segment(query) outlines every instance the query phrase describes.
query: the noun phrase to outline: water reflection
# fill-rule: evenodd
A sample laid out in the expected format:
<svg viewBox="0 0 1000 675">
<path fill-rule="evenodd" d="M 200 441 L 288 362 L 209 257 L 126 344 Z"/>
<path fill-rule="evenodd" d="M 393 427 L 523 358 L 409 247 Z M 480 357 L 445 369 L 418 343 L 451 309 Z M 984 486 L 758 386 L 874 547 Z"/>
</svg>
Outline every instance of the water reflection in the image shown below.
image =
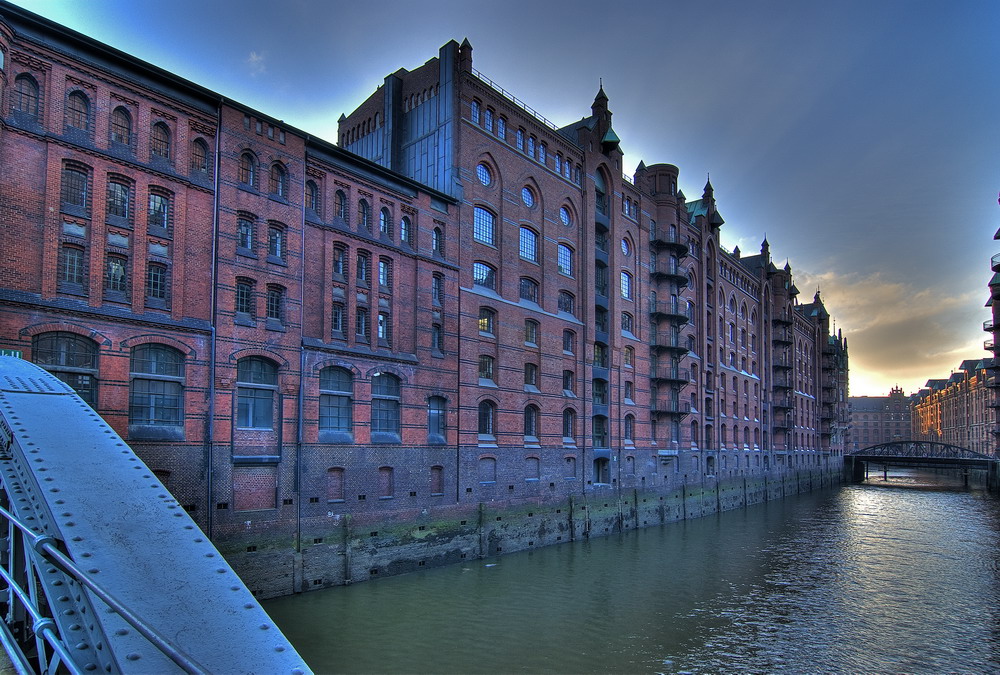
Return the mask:
<svg viewBox="0 0 1000 675">
<path fill-rule="evenodd" d="M 746 510 L 598 539 L 277 600 L 264 605 L 316 672 L 405 673 L 774 672 L 890 672 L 991 671 L 1000 668 L 998 556 L 996 500 L 977 488 L 967 489 L 936 476 L 899 471 L 898 484 L 864 485 L 798 497 Z M 915 489 L 926 482 L 936 489 Z"/>
</svg>

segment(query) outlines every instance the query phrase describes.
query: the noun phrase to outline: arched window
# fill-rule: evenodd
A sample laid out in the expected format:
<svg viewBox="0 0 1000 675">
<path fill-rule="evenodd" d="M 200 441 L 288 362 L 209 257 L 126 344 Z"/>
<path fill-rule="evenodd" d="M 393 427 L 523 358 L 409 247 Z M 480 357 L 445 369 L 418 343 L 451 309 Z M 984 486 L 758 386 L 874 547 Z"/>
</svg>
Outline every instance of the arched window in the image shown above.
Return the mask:
<svg viewBox="0 0 1000 675">
<path fill-rule="evenodd" d="M 342 367 L 325 367 L 320 371 L 319 380 L 320 397 L 319 404 L 319 429 L 321 433 L 321 441 L 332 441 L 351 442 L 353 438 L 353 406 L 354 380 L 352 372 Z"/>
<path fill-rule="evenodd" d="M 67 126 L 78 129 L 85 130 L 89 130 L 89 102 L 86 96 L 79 91 L 75 91 L 69 95 L 67 100 L 66 121 Z"/>
<path fill-rule="evenodd" d="M 534 262 L 538 262 L 538 234 L 530 228 L 522 226 L 520 229 L 519 252 L 522 259 Z"/>
<path fill-rule="evenodd" d="M 370 232 L 372 227 L 371 220 L 371 207 L 365 199 L 360 199 L 358 205 L 358 223 L 360 227 L 362 227 Z"/>
<path fill-rule="evenodd" d="M 131 134 L 132 126 L 131 117 L 125 108 L 121 107 L 114 108 L 111 118 L 111 141 L 125 145 L 131 145 Z"/>
<path fill-rule="evenodd" d="M 393 236 L 393 225 L 392 216 L 388 208 L 383 207 L 380 211 L 380 234 L 390 238 Z"/>
<path fill-rule="evenodd" d="M 247 186 L 252 187 L 256 187 L 256 160 L 252 153 L 248 152 L 243 152 L 240 157 L 239 170 L 239 182 Z"/>
<path fill-rule="evenodd" d="M 412 245 L 413 232 L 412 231 L 412 225 L 409 217 L 403 216 L 400 221 L 400 242 Z"/>
<path fill-rule="evenodd" d="M 33 362 L 51 373 L 74 389 L 80 397 L 92 407 L 96 407 L 96 399 L 98 364 L 98 345 L 93 341 L 73 333 L 65 332 L 52 332 L 39 335 L 34 340 L 32 350 Z"/>
<path fill-rule="evenodd" d="M 276 162 L 270 167 L 269 184 L 269 190 L 271 194 L 283 198 L 287 197 L 288 183 L 287 171 L 281 164 Z"/>
<path fill-rule="evenodd" d="M 430 472 L 430 491 L 431 495 L 443 495 L 444 491 L 444 485 L 443 466 L 437 465 L 431 467 Z"/>
<path fill-rule="evenodd" d="M 152 235 L 159 236 L 169 236 L 170 232 L 170 226 L 172 219 L 171 208 L 171 194 L 161 188 L 151 188 L 149 198 L 147 216 L 147 225 Z"/>
<path fill-rule="evenodd" d="M 207 144 L 201 139 L 196 139 L 192 142 L 191 151 L 191 170 L 195 172 L 200 172 L 207 173 L 209 169 L 208 161 L 209 153 Z"/>
<path fill-rule="evenodd" d="M 320 211 L 319 206 L 319 195 L 317 186 L 315 182 L 311 180 L 306 182 L 305 199 L 305 207 L 318 215 Z"/>
<path fill-rule="evenodd" d="M 539 432 L 539 420 L 540 412 L 538 407 L 534 405 L 529 405 L 524 408 L 523 423 L 523 436 L 537 439 Z"/>
<path fill-rule="evenodd" d="M 239 360 L 237 367 L 237 415 L 236 426 L 242 428 L 273 429 L 275 395 L 277 391 L 277 367 L 270 361 L 260 356 L 251 356 Z"/>
<path fill-rule="evenodd" d="M 558 295 L 557 303 L 559 311 L 564 312 L 571 315 L 575 315 L 575 297 L 567 291 L 560 291 Z"/>
<path fill-rule="evenodd" d="M 630 273 L 626 271 L 622 271 L 620 277 L 620 287 L 621 297 L 625 299 L 632 299 L 633 288 L 632 277 Z"/>
<path fill-rule="evenodd" d="M 158 344 L 144 344 L 132 349 L 130 365 L 131 376 L 129 418 L 129 425 L 158 425 L 179 427 L 183 425 L 183 399 L 185 368 L 183 353 L 171 347 Z"/>
<path fill-rule="evenodd" d="M 496 270 L 491 266 L 485 263 L 479 262 L 475 262 L 473 266 L 473 284 L 494 290 L 496 290 Z"/>
<path fill-rule="evenodd" d="M 34 117 L 37 117 L 39 113 L 39 88 L 34 78 L 26 74 L 21 74 L 15 79 L 14 98 L 13 102 L 15 111 Z"/>
<path fill-rule="evenodd" d="M 443 256 L 445 252 L 444 245 L 444 234 L 442 228 L 438 227 L 434 227 L 432 234 L 432 251 L 437 254 Z"/>
<path fill-rule="evenodd" d="M 605 448 L 609 447 L 608 418 L 602 415 L 595 415 L 592 419 L 592 427 L 593 443 L 595 448 Z"/>
<path fill-rule="evenodd" d="M 125 219 L 129 219 L 131 215 L 131 188 L 130 184 L 126 183 L 124 178 L 113 178 L 109 179 L 107 191 L 106 216 L 111 217 Z"/>
<path fill-rule="evenodd" d="M 478 407 L 478 434 L 482 437 L 494 437 L 496 426 L 496 406 L 492 401 L 486 400 L 480 403 Z"/>
<path fill-rule="evenodd" d="M 624 439 L 626 443 L 630 443 L 634 442 L 635 424 L 635 417 L 630 414 L 625 416 L 624 425 Z"/>
<path fill-rule="evenodd" d="M 372 377 L 371 425 L 372 439 L 373 443 L 400 442 L 400 408 L 401 390 L 399 378 L 389 373 L 380 373 Z"/>
<path fill-rule="evenodd" d="M 479 314 L 479 332 L 494 335 L 496 334 L 496 311 L 488 307 L 481 307 Z"/>
<path fill-rule="evenodd" d="M 269 221 L 268 226 L 268 254 L 269 258 L 279 261 L 284 261 L 287 256 L 287 242 L 286 229 L 284 225 L 275 221 Z"/>
<path fill-rule="evenodd" d="M 573 250 L 568 246 L 564 244 L 559 244 L 557 250 L 557 264 L 559 273 L 567 276 L 572 277 L 574 272 L 573 269 Z"/>
<path fill-rule="evenodd" d="M 495 230 L 496 216 L 491 212 L 481 207 L 474 207 L 473 235 L 475 240 L 486 244 L 493 245 L 495 241 Z"/>
<path fill-rule="evenodd" d="M 493 457 L 481 457 L 479 461 L 479 483 L 494 483 L 496 480 L 496 459 Z"/>
<path fill-rule="evenodd" d="M 170 131 L 166 124 L 162 122 L 158 122 L 153 125 L 152 130 L 150 144 L 151 154 L 155 157 L 160 157 L 164 159 L 169 159 L 171 155 L 170 150 Z"/>
<path fill-rule="evenodd" d="M 348 215 L 347 206 L 347 198 L 345 193 L 338 189 L 335 194 L 335 217 L 345 220 L 347 220 Z"/>
<path fill-rule="evenodd" d="M 519 295 L 521 299 L 530 302 L 537 303 L 539 295 L 539 287 L 536 281 L 527 277 L 522 277 L 519 281 Z"/>
<path fill-rule="evenodd" d="M 439 396 L 432 396 L 428 398 L 428 442 L 432 444 L 442 444 L 446 443 L 446 399 Z"/>
<path fill-rule="evenodd" d="M 570 408 L 568 408 L 563 411 L 562 422 L 562 431 L 564 443 L 575 443 L 576 425 L 576 411 Z"/>
</svg>

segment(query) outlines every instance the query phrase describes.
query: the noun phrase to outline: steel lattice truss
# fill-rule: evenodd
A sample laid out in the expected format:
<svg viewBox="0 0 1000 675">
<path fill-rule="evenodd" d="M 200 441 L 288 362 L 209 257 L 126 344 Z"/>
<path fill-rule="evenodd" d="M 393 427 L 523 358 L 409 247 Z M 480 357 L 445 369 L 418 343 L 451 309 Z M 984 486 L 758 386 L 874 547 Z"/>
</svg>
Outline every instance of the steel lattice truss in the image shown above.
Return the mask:
<svg viewBox="0 0 1000 675">
<path fill-rule="evenodd" d="M 948 459 L 992 460 L 993 457 L 957 446 L 933 441 L 898 441 L 894 442 L 874 445 L 848 453 L 844 456 L 884 457 L 891 458 L 923 458 Z"/>
</svg>

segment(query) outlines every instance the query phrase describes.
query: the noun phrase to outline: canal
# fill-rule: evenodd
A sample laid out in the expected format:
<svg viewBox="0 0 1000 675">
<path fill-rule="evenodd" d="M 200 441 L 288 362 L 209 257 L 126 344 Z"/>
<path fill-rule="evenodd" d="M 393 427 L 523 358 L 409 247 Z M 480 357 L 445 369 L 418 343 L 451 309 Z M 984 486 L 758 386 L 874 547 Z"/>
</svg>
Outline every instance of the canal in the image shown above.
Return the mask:
<svg viewBox="0 0 1000 675">
<path fill-rule="evenodd" d="M 606 537 L 273 600 L 264 606 L 316 673 L 656 673 L 747 672 L 995 672 L 1000 670 L 1000 502 L 983 489 L 942 474 L 895 470 L 884 483 L 879 476 L 866 484 L 811 493 L 743 510 Z"/>
</svg>

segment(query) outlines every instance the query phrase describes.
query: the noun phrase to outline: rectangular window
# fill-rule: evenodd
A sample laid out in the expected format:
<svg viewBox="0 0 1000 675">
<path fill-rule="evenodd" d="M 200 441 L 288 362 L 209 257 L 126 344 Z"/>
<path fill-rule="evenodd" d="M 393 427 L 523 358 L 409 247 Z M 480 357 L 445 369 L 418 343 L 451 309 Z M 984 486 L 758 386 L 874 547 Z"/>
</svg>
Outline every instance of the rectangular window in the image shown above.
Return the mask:
<svg viewBox="0 0 1000 675">
<path fill-rule="evenodd" d="M 344 305 L 340 303 L 334 303 L 332 307 L 331 316 L 332 332 L 341 337 L 344 329 Z"/>
<path fill-rule="evenodd" d="M 251 283 L 238 281 L 236 284 L 235 307 L 235 312 L 253 316 L 253 287 Z"/>
<path fill-rule="evenodd" d="M 247 428 L 271 429 L 273 424 L 273 391 L 269 389 L 261 389 L 245 387 L 238 387 L 237 427 Z"/>
<path fill-rule="evenodd" d="M 381 292 L 386 293 L 392 293 L 392 276 L 391 261 L 384 259 L 380 259 L 378 265 L 379 284 Z"/>
<path fill-rule="evenodd" d="M 167 268 L 163 265 L 152 263 L 147 266 L 146 283 L 146 297 L 155 300 L 165 300 L 167 297 Z"/>
<path fill-rule="evenodd" d="M 73 169 L 64 169 L 62 173 L 61 194 L 61 200 L 64 205 L 68 205 L 80 207 L 86 207 L 87 203 L 87 197 L 88 177 L 86 173 L 82 171 Z"/>
<path fill-rule="evenodd" d="M 357 308 L 355 316 L 356 322 L 356 340 L 368 343 L 370 335 L 370 330 L 368 310 L 364 308 Z"/>
<path fill-rule="evenodd" d="M 63 246 L 61 250 L 61 258 L 59 266 L 59 278 L 60 282 L 77 286 L 83 286 L 85 278 L 85 258 L 83 249 L 73 246 Z"/>
<path fill-rule="evenodd" d="M 284 289 L 276 286 L 268 287 L 267 294 L 267 318 L 279 322 L 283 321 L 283 311 Z"/>
<path fill-rule="evenodd" d="M 106 262 L 105 287 L 105 291 L 113 293 L 126 293 L 128 289 L 127 286 L 128 279 L 127 270 L 127 258 L 116 255 L 109 255 Z"/>
<path fill-rule="evenodd" d="M 165 230 L 168 228 L 169 206 L 169 198 L 159 194 L 150 194 L 147 224 L 152 229 L 157 229 Z"/>
<path fill-rule="evenodd" d="M 475 207 L 474 214 L 474 226 L 473 233 L 476 240 L 490 245 L 494 245 L 495 231 L 495 217 L 492 213 L 481 207 Z"/>
</svg>

